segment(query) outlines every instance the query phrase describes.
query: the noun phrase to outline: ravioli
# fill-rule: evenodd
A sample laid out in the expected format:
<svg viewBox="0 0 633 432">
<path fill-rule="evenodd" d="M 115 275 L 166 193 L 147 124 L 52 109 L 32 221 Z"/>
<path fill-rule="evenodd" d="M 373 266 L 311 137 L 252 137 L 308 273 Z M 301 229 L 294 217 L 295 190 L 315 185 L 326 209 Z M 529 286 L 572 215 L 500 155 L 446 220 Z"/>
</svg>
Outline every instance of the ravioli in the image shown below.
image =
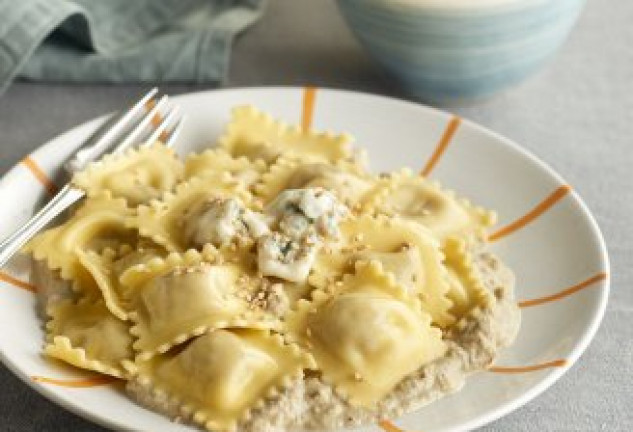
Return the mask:
<svg viewBox="0 0 633 432">
<path fill-rule="evenodd" d="M 195 178 L 179 185 L 173 194 L 165 195 L 161 201 L 155 201 L 149 206 L 143 206 L 138 209 L 138 213 L 130 222 L 133 227 L 137 229 L 141 235 L 166 248 L 170 251 L 182 252 L 196 245 L 185 226 L 188 219 L 188 214 L 206 202 L 222 198 L 236 198 L 243 202 L 251 201 L 251 195 L 237 183 L 223 180 L 208 181 L 204 178 Z"/>
<path fill-rule="evenodd" d="M 133 348 L 139 351 L 142 358 L 148 358 L 158 352 L 166 352 L 172 345 L 184 342 L 188 339 L 212 329 L 235 327 L 268 328 L 276 326 L 276 321 L 263 319 L 263 314 L 257 315 L 242 297 L 238 296 L 238 279 L 241 274 L 240 266 L 232 264 L 212 264 L 202 262 L 185 267 L 175 266 L 167 271 L 157 271 L 155 277 L 148 280 L 139 288 L 133 312 L 128 316 L 136 323 L 131 331 L 137 338 Z"/>
<path fill-rule="evenodd" d="M 351 270 L 356 260 L 371 259 L 381 261 L 384 269 L 392 273 L 410 292 L 421 298 L 424 309 L 433 317 L 433 322 L 442 327 L 446 327 L 453 323 L 455 319 L 449 312 L 452 304 L 447 295 L 449 288 L 448 274 L 442 263 L 443 258 L 437 239 L 424 227 L 411 222 L 397 218 L 373 217 L 366 215 L 341 223 L 341 241 L 330 246 L 317 256 L 312 275 L 308 279 L 313 285 L 324 288 Z M 420 259 L 416 262 L 411 261 L 413 257 Z"/>
<path fill-rule="evenodd" d="M 132 337 L 129 332 L 129 325 L 119 320 L 109 312 L 102 301 L 93 302 L 88 300 L 84 300 L 77 303 L 70 301 L 63 301 L 48 310 L 52 318 L 47 325 L 48 339 L 44 351 L 47 355 L 70 363 L 80 368 L 88 369 L 118 377 L 124 377 L 123 361 L 132 359 L 133 355 L 132 346 Z"/>
<path fill-rule="evenodd" d="M 259 160 L 252 161 L 243 156 L 234 157 L 223 149 L 209 149 L 201 153 L 189 155 L 185 162 L 185 178 L 188 179 L 196 177 L 202 177 L 208 179 L 214 179 L 234 181 L 237 184 L 241 185 L 246 189 L 258 182 L 261 176 L 265 171 L 267 167 L 263 161 Z"/>
<path fill-rule="evenodd" d="M 113 315 L 122 320 L 127 320 L 135 294 L 122 282 L 128 278 L 128 272 L 136 271 L 136 266 L 141 266 L 155 258 L 162 258 L 165 253 L 154 248 L 138 246 L 134 250 L 128 245 L 123 245 L 118 251 L 107 249 L 100 253 L 93 251 L 76 251 L 79 261 L 91 276 L 100 291 L 106 307 Z"/>
<path fill-rule="evenodd" d="M 489 229 L 496 215 L 407 170 L 378 174 L 369 172 L 362 149 L 352 148 L 351 136 L 290 126 L 248 105 L 234 108 L 231 119 L 215 146 L 181 157 L 160 143 L 107 157 L 75 175 L 71 184 L 86 191 L 87 197 L 61 223 L 37 235 L 24 249 L 34 257 L 41 281 L 57 281 L 40 290 L 47 312 L 45 355 L 75 366 L 126 380 L 128 391 L 139 403 L 184 422 L 193 423 L 214 432 L 334 429 L 395 416 L 460 387 L 466 374 L 488 367 L 501 347 L 510 344 L 518 327 L 518 309 L 512 297 L 512 284 L 482 263 Z"/>
<path fill-rule="evenodd" d="M 296 127 L 288 126 L 251 106 L 241 106 L 235 108 L 232 113 L 232 118 L 227 127 L 226 131 L 219 141 L 219 146 L 236 157 L 244 156 L 253 161 L 262 160 L 270 163 L 282 154 L 295 156 L 300 158 L 304 157 L 315 158 L 328 162 L 333 162 L 352 158 L 351 139 L 350 135 L 335 135 L 327 133 L 316 133 L 309 131 L 304 131 Z"/>
<path fill-rule="evenodd" d="M 443 249 L 446 257 L 445 263 L 448 270 L 450 284 L 450 288 L 447 295 L 451 300 L 453 304 L 451 311 L 454 316 L 461 318 L 475 308 L 480 307 L 487 307 L 494 301 L 494 297 L 484 286 L 482 279 L 474 265 L 472 253 L 468 251 L 465 242 L 455 238 L 451 238 L 446 243 Z"/>
<path fill-rule="evenodd" d="M 51 270 L 59 270 L 62 278 L 70 280 L 85 280 L 86 272 L 82 266 L 75 251 L 80 250 L 84 251 L 91 250 L 100 251 L 108 247 L 116 246 L 122 243 L 134 242 L 136 238 L 136 232 L 128 227 L 128 223 L 133 214 L 132 210 L 128 208 L 124 200 L 111 198 L 108 194 L 104 194 L 86 200 L 80 208 L 63 224 L 43 232 L 34 237 L 25 247 L 25 251 L 32 253 L 33 257 L 38 260 L 45 260 Z"/>
<path fill-rule="evenodd" d="M 443 354 L 446 348 L 442 340 L 440 330 L 431 326 L 431 317 L 426 313 L 422 312 L 414 297 L 408 297 L 405 290 L 386 275 L 378 262 L 372 261 L 356 265 L 356 274 L 345 278 L 335 292 L 327 294 L 322 291 L 317 292 L 313 300 L 300 302 L 299 311 L 287 317 L 288 327 L 296 339 L 310 348 L 320 369 L 328 381 L 341 390 L 353 404 L 361 406 L 372 406 L 393 388 L 402 378 Z"/>
<path fill-rule="evenodd" d="M 183 164 L 175 155 L 174 151 L 157 142 L 151 146 L 139 149 L 132 149 L 123 154 L 106 156 L 102 160 L 89 165 L 87 169 L 76 174 L 72 180 L 74 185 L 86 191 L 89 196 L 95 196 L 105 191 L 109 192 L 115 197 L 124 199 L 132 206 L 147 203 L 151 200 L 159 198 L 164 192 L 172 190 L 182 178 L 183 170 Z"/>
<path fill-rule="evenodd" d="M 365 211 L 390 215 L 397 215 L 402 218 L 417 222 L 429 229 L 442 241 L 449 237 L 454 236 L 480 240 L 484 237 L 486 228 L 492 225 L 496 220 L 495 213 L 473 205 L 465 199 L 459 199 L 451 192 L 442 191 L 438 185 L 422 177 L 413 175 L 409 170 L 403 170 L 382 180 L 382 187 L 376 188 L 372 198 L 367 200 Z"/>
<path fill-rule="evenodd" d="M 260 181 L 254 188 L 256 195 L 262 198 L 265 203 L 272 201 L 282 190 L 319 187 L 334 193 L 341 202 L 349 206 L 354 206 L 361 203 L 368 194 L 376 185 L 376 179 L 357 165 L 346 161 L 340 161 L 335 164 L 326 163 L 315 158 L 304 160 L 291 157 L 282 157 L 262 176 Z"/>
<path fill-rule="evenodd" d="M 280 336 L 268 332 L 249 329 L 235 330 L 220 330 L 209 331 L 198 337 L 180 350 L 166 353 L 147 362 L 139 363 L 136 371 L 137 379 L 144 381 L 153 392 L 163 392 L 169 395 L 177 395 L 183 414 L 192 416 L 194 421 L 203 425 L 210 430 L 218 431 L 233 430 L 237 422 L 246 415 L 249 409 L 266 396 L 282 389 L 292 378 L 301 377 L 303 369 L 315 366 L 312 357 L 294 345 L 285 344 Z"/>
</svg>

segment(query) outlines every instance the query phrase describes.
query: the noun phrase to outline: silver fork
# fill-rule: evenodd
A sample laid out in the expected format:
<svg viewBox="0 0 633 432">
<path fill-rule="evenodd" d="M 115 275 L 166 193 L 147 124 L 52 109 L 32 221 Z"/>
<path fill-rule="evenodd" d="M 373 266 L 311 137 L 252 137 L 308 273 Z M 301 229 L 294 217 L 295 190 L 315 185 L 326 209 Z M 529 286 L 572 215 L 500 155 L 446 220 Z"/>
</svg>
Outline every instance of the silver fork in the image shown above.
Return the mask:
<svg viewBox="0 0 633 432">
<path fill-rule="evenodd" d="M 172 147 L 182 129 L 183 121 L 176 106 L 168 107 L 169 98 L 166 94 L 157 99 L 159 89 L 153 88 L 139 100 L 127 111 L 111 122 L 111 126 L 87 141 L 64 166 L 69 175 L 83 169 L 90 163 L 98 160 L 107 153 L 119 153 L 134 145 L 149 146 L 161 137 L 166 146 Z M 58 215 L 86 195 L 84 191 L 67 183 L 50 201 L 27 222 L 0 244 L 0 267 L 4 266 L 11 257 L 30 239 Z M 166 112 L 162 116 L 162 110 L 166 108 Z M 158 119 L 157 124 L 152 124 Z"/>
</svg>

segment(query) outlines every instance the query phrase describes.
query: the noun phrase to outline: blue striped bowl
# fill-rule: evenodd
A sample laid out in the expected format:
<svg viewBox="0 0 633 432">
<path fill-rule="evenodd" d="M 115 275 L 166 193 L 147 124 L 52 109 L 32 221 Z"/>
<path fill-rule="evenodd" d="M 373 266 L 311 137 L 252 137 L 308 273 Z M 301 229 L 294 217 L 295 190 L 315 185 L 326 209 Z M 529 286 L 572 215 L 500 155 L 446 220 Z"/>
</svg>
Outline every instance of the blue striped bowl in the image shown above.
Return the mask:
<svg viewBox="0 0 633 432">
<path fill-rule="evenodd" d="M 393 75 L 408 93 L 422 100 L 439 103 L 449 103 L 489 96 L 522 80 L 535 71 L 555 52 L 565 39 L 580 13 L 585 0 L 509 0 L 475 6 L 478 0 L 464 1 L 464 6 L 430 0 L 337 0 L 340 10 L 353 31 L 371 55 Z"/>
</svg>

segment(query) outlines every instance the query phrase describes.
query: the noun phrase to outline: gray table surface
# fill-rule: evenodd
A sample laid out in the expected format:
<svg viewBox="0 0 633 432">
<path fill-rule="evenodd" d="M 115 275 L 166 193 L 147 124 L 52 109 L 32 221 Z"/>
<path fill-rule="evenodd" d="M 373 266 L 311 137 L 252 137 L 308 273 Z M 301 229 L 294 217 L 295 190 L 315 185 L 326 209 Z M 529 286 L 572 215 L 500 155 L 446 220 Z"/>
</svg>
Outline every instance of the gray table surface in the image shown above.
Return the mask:
<svg viewBox="0 0 633 432">
<path fill-rule="evenodd" d="M 607 313 L 598 334 L 577 364 L 544 394 L 516 411 L 482 429 L 487 431 L 578 430 L 632 431 L 633 426 L 633 267 L 630 260 L 633 255 L 633 184 L 630 173 L 633 161 L 633 4 L 630 0 L 590 0 L 579 23 L 559 55 L 543 70 L 520 86 L 492 99 L 468 106 L 450 107 L 453 111 L 493 129 L 517 141 L 549 163 L 581 194 L 595 215 L 607 240 L 612 266 L 612 291 Z M 310 83 L 321 86 L 359 90 L 405 98 L 367 57 L 345 27 L 332 0 L 273 0 L 261 22 L 236 42 L 228 86 L 299 85 Z M 65 85 L 41 83 L 15 83 L 0 100 L 0 174 L 5 172 L 26 154 L 61 132 L 93 117 L 116 109 L 133 94 L 137 94 L 147 86 Z M 63 410 L 28 388 L 4 367 L 0 365 L 0 431 L 49 431 L 66 430 L 99 431 L 103 429 Z M 198 85 L 170 85 L 162 87 L 169 93 L 175 94 L 205 89 Z"/>
</svg>

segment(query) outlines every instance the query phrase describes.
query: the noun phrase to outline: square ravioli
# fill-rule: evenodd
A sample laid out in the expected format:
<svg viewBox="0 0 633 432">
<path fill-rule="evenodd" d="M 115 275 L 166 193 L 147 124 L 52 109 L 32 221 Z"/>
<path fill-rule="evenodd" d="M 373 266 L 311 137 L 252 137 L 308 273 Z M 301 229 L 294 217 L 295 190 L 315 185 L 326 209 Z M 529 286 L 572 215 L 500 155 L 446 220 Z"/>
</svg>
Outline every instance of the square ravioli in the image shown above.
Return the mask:
<svg viewBox="0 0 633 432">
<path fill-rule="evenodd" d="M 312 301 L 303 301 L 296 312 L 287 318 L 288 331 L 300 343 L 309 348 L 325 378 L 347 396 L 352 404 L 363 406 L 371 406 L 392 389 L 402 378 L 443 354 L 446 348 L 439 329 L 431 327 L 431 317 L 422 311 L 419 300 L 407 295 L 405 289 L 396 283 L 393 277 L 385 273 L 380 263 L 376 261 L 357 263 L 356 273 L 345 278 L 334 287 L 333 292 L 316 291 Z"/>
<path fill-rule="evenodd" d="M 178 401 L 181 413 L 192 417 L 194 421 L 213 431 L 233 430 L 237 422 L 246 416 L 249 409 L 267 396 L 273 395 L 303 373 L 303 369 L 313 367 L 314 363 L 311 356 L 295 345 L 286 344 L 281 337 L 264 330 L 242 329 L 219 329 L 203 334 L 185 345 L 145 362 L 139 362 L 133 367 L 136 380 L 153 394 L 161 394 Z"/>
</svg>

